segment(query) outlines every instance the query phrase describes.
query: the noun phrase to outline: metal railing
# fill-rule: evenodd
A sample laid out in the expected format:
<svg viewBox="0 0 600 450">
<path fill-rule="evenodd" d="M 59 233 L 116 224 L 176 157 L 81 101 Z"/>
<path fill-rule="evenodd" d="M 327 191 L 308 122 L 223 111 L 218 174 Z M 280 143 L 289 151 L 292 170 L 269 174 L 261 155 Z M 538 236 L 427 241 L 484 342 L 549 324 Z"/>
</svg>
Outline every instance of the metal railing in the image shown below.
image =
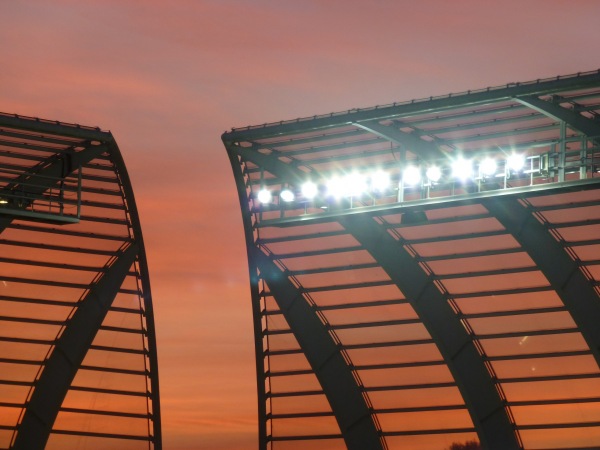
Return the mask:
<svg viewBox="0 0 600 450">
<path fill-rule="evenodd" d="M 80 166 L 70 177 L 54 177 L 32 173 L 23 180 L 23 173 L 12 169 L 0 168 L 0 215 L 15 216 L 25 220 L 44 221 L 56 223 L 73 223 L 79 221 L 81 206 L 81 188 L 82 172 Z"/>
</svg>

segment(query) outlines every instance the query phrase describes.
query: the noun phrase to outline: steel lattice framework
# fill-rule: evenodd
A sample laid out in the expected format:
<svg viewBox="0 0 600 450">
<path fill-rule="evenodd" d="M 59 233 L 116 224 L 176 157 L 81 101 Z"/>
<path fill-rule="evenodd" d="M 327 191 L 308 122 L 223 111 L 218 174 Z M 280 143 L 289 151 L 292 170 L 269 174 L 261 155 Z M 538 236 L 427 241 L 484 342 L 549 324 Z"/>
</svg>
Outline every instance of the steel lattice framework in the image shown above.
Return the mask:
<svg viewBox="0 0 600 450">
<path fill-rule="evenodd" d="M 483 448 L 497 450 L 522 449 L 595 448 L 600 442 L 600 302 L 598 286 L 600 266 L 600 70 L 394 104 L 237 129 L 221 136 L 230 158 L 240 198 L 249 261 L 258 382 L 260 448 L 444 449 L 454 442 L 479 440 Z M 470 161 L 468 174 L 460 179 L 451 167 L 460 159 Z M 384 173 L 390 183 L 382 188 L 372 173 Z M 345 194 L 335 190 L 344 179 L 351 181 Z M 512 164 L 513 154 L 522 159 L 523 167 Z M 421 177 L 408 178 L 409 168 Z"/>
<path fill-rule="evenodd" d="M 151 295 L 143 240 L 132 189 L 120 151 L 111 133 L 94 128 L 5 114 L 0 115 L 0 448 L 29 450 L 42 449 L 161 449 L 161 435 L 157 360 Z"/>
</svg>

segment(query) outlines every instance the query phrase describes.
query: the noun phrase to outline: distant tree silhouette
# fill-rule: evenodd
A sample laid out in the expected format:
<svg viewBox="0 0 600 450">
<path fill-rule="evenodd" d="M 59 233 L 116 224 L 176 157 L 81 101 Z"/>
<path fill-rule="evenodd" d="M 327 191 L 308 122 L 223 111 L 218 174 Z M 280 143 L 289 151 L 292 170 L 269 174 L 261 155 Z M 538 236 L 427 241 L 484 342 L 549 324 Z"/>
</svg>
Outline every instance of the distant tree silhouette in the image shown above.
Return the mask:
<svg viewBox="0 0 600 450">
<path fill-rule="evenodd" d="M 470 440 L 472 441 L 467 441 L 464 443 L 452 443 L 448 449 L 449 450 L 482 450 L 481 446 L 479 442 L 475 440 Z"/>
</svg>

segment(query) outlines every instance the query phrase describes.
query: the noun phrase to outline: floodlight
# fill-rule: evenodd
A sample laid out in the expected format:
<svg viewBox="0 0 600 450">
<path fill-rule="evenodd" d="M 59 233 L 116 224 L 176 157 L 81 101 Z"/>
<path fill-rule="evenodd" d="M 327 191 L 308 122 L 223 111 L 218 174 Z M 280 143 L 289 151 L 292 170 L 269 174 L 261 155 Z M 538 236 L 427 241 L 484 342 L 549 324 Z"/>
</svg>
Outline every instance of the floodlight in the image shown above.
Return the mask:
<svg viewBox="0 0 600 450">
<path fill-rule="evenodd" d="M 507 165 L 508 169 L 517 172 L 523 169 L 523 168 L 525 164 L 525 158 L 523 155 L 514 153 L 507 158 Z"/>
<path fill-rule="evenodd" d="M 301 190 L 303 196 L 308 199 L 313 199 L 318 193 L 318 186 L 314 183 L 311 181 L 307 181 L 302 185 Z"/>
<path fill-rule="evenodd" d="M 327 190 L 327 194 L 335 198 L 341 198 L 344 194 L 344 183 L 341 177 L 335 176 L 326 182 L 326 186 Z"/>
<path fill-rule="evenodd" d="M 429 166 L 426 171 L 426 175 L 429 180 L 434 183 L 438 182 L 441 178 L 442 174 L 441 169 L 437 166 Z"/>
<path fill-rule="evenodd" d="M 345 176 L 343 180 L 345 195 L 352 196 L 361 196 L 367 189 L 367 181 L 366 176 L 357 172 L 354 172 Z"/>
<path fill-rule="evenodd" d="M 452 163 L 452 172 L 453 176 L 461 180 L 465 180 L 473 175 L 472 161 L 463 158 L 459 158 Z"/>
<path fill-rule="evenodd" d="M 326 186 L 328 195 L 338 198 L 345 197 L 353 197 L 362 195 L 367 189 L 367 180 L 365 176 L 357 172 L 352 173 L 342 177 L 336 176 L 329 180 Z"/>
<path fill-rule="evenodd" d="M 272 198 L 270 191 L 264 188 L 263 187 L 258 193 L 257 197 L 259 201 L 260 202 L 264 204 L 269 203 L 271 202 Z"/>
<path fill-rule="evenodd" d="M 419 183 L 421 179 L 420 169 L 415 166 L 410 165 L 406 167 L 403 172 L 403 181 L 405 185 L 415 185 Z"/>
<path fill-rule="evenodd" d="M 389 188 L 390 184 L 390 175 L 386 172 L 382 170 L 378 170 L 372 174 L 370 180 L 371 178 L 371 190 L 378 192 L 384 192 Z"/>
<path fill-rule="evenodd" d="M 480 169 L 481 173 L 485 176 L 490 176 L 490 177 L 495 175 L 497 169 L 497 165 L 496 161 L 492 158 L 485 158 L 480 164 Z"/>
<path fill-rule="evenodd" d="M 280 192 L 280 198 L 285 202 L 290 202 L 294 200 L 295 196 L 293 192 L 289 189 L 285 189 Z"/>
</svg>

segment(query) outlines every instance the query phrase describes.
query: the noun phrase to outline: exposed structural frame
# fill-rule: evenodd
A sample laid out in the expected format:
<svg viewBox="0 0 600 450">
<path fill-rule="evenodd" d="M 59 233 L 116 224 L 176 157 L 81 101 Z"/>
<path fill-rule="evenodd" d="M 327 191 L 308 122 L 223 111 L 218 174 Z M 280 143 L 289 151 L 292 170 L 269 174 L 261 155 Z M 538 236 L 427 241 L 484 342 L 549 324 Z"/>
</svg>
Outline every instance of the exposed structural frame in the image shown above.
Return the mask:
<svg viewBox="0 0 600 450">
<path fill-rule="evenodd" d="M 0 401 L 7 412 L 0 417 L 0 448 L 36 450 L 65 447 L 73 439 L 90 446 L 115 446 L 118 441 L 137 442 L 141 448 L 162 449 L 162 443 L 156 342 L 151 292 L 141 227 L 132 188 L 121 153 L 111 133 L 94 128 L 0 113 L 0 242 L 1 250 L 0 329 L 0 363 L 4 368 L 0 377 Z"/>
<path fill-rule="evenodd" d="M 425 435 L 476 436 L 485 449 L 515 449 L 544 446 L 544 430 L 578 429 L 600 434 L 600 424 L 593 419 L 570 423 L 521 422 L 522 410 L 532 411 L 540 405 L 578 404 L 582 399 L 540 399 L 515 396 L 514 385 L 541 386 L 600 376 L 599 300 L 592 253 L 600 237 L 594 235 L 599 206 L 600 134 L 600 72 L 596 71 L 372 108 L 231 130 L 221 136 L 231 160 L 242 209 L 249 261 L 256 344 L 261 448 L 266 449 L 278 442 L 343 442 L 346 448 L 386 448 Z M 413 407 L 399 395 L 396 406 L 374 399 L 377 392 L 456 388 L 464 404 Z M 365 380 L 388 373 L 388 383 L 398 371 L 442 365 L 446 367 L 452 381 L 418 385 L 381 386 Z M 442 414 L 449 409 L 466 410 L 472 424 L 426 430 L 405 428 L 401 416 L 428 411 Z M 382 359 L 375 365 L 361 350 L 383 347 L 406 349 L 434 343 L 442 360 L 400 362 Z M 535 371 L 539 361 L 558 361 L 570 357 L 582 369 L 554 373 L 506 377 L 505 364 L 530 364 Z M 560 318 L 562 325 L 520 332 L 509 329 L 499 332 L 504 317 Z M 425 178 L 425 169 L 460 158 L 475 158 L 470 178 L 459 178 L 447 167 L 439 179 Z M 307 432 L 288 423 L 312 420 L 316 428 L 333 430 L 326 417 L 334 417 L 338 432 Z M 540 283 L 532 287 L 475 289 L 467 285 L 489 279 L 501 285 Z M 435 255 L 452 239 L 487 250 L 467 250 Z M 391 182 L 388 189 L 375 190 L 376 179 L 367 182 L 367 171 L 385 171 Z M 467 223 L 475 232 L 445 236 L 444 224 Z M 488 302 L 496 298 L 521 298 L 514 310 L 502 310 Z M 329 407 L 319 404 L 299 410 L 292 398 L 316 399 L 323 394 Z M 430 338 L 401 338 L 416 322 L 423 326 Z M 571 350 L 557 351 L 548 343 L 562 335 L 573 342 Z M 411 307 L 407 318 L 369 321 L 369 315 L 406 314 L 403 304 Z M 343 177 L 351 178 L 355 188 L 344 195 L 335 191 Z M 421 179 L 410 185 L 406 169 L 421 166 Z M 485 312 L 469 313 L 474 298 L 490 309 Z M 380 343 L 377 336 L 396 330 L 398 339 Z M 297 381 L 293 390 L 278 388 L 286 377 Z M 516 262 L 497 268 L 504 255 L 515 255 Z M 466 269 L 474 261 L 484 261 L 491 269 Z M 600 396 L 589 394 L 585 401 L 600 408 Z M 388 286 L 388 299 L 377 299 L 375 292 Z M 540 351 L 521 354 L 532 340 Z M 585 241 L 572 240 L 572 231 L 580 229 Z M 481 331 L 483 322 L 498 323 L 487 332 Z M 523 160 L 522 168 L 510 161 L 514 154 Z M 439 228 L 440 237 L 420 237 Z M 510 340 L 519 338 L 520 349 L 509 347 Z M 554 445 L 577 447 L 576 437 L 567 443 Z M 572 207 L 582 218 L 569 220 Z M 494 160 L 491 173 L 483 158 Z M 443 265 L 452 260 L 456 261 L 450 272 Z M 355 190 L 363 181 L 368 193 Z M 340 294 L 330 301 L 326 293 Z M 303 186 L 313 184 L 311 195 Z M 364 296 L 364 301 L 343 299 Z M 392 299 L 395 286 L 399 299 Z"/>
</svg>

